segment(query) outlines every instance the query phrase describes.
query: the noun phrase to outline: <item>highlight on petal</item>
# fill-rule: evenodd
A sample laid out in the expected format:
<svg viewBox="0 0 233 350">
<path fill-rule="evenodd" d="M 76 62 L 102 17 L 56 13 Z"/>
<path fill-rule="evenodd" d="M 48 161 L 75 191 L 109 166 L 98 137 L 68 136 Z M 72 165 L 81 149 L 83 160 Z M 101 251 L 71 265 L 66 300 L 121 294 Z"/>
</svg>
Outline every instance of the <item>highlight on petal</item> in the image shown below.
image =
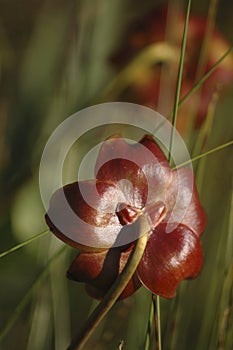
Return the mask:
<svg viewBox="0 0 233 350">
<path fill-rule="evenodd" d="M 114 248 L 107 251 L 96 253 L 80 253 L 75 259 L 72 263 L 67 273 L 67 277 L 73 280 L 86 283 L 86 288 L 89 294 L 97 299 L 101 299 L 107 292 L 123 269 L 129 258 L 132 249 L 123 252 L 118 248 Z M 118 299 L 122 299 L 130 295 L 136 291 L 141 285 L 136 274 L 135 273 Z"/>
<path fill-rule="evenodd" d="M 123 202 L 125 200 L 124 196 L 117 186 L 112 183 L 105 181 L 96 181 L 91 181 L 75 182 L 57 190 L 52 196 L 49 209 L 46 215 L 46 221 L 51 231 L 57 236 L 65 242 L 76 248 L 83 250 L 93 250 L 107 248 L 111 247 L 114 243 L 122 227 L 115 212 L 119 202 Z"/>
<path fill-rule="evenodd" d="M 190 168 L 181 168 L 172 172 L 172 181 L 168 189 L 166 194 L 167 214 L 164 220 L 166 222 L 172 227 L 177 224 L 181 223 L 187 226 L 199 236 L 202 234 L 205 227 L 206 221 L 206 216 L 201 204 L 197 190 L 193 173 Z"/>
<path fill-rule="evenodd" d="M 163 200 L 166 188 L 171 180 L 171 170 L 164 154 L 154 140 L 152 136 L 146 134 L 139 143 L 130 144 L 118 136 L 109 139 L 104 142 L 98 156 L 96 164 L 96 178 L 103 181 L 112 181 L 120 187 L 126 198 L 128 204 L 134 207 L 141 208 L 152 201 Z"/>
<path fill-rule="evenodd" d="M 194 278 L 198 275 L 201 269 L 203 261 L 203 257 L 202 250 L 199 239 L 195 233 L 187 227 L 181 224 L 171 233 L 166 233 L 166 223 L 162 223 L 155 229 L 149 238 L 143 257 L 137 269 L 138 276 L 141 282 L 153 293 L 166 298 L 171 298 L 175 296 L 177 286 L 183 279 Z"/>
</svg>

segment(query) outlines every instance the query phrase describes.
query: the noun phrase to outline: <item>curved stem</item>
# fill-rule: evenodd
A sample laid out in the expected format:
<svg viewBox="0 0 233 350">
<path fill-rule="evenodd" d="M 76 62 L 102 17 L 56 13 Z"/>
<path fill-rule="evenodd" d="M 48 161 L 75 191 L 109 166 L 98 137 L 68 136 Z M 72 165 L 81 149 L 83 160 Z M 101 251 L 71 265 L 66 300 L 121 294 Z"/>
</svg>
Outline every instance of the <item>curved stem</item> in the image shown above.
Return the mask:
<svg viewBox="0 0 233 350">
<path fill-rule="evenodd" d="M 126 286 L 133 275 L 140 261 L 145 249 L 147 243 L 148 233 L 146 233 L 139 238 L 135 244 L 135 246 L 125 267 L 103 299 L 98 305 L 88 319 L 86 324 L 76 339 L 72 343 L 68 349 L 69 350 L 77 350 L 81 349 L 97 326 L 114 304 Z M 141 223 L 140 232 L 145 232 L 144 227 L 149 225 L 145 222 L 144 218 L 142 218 Z"/>
</svg>

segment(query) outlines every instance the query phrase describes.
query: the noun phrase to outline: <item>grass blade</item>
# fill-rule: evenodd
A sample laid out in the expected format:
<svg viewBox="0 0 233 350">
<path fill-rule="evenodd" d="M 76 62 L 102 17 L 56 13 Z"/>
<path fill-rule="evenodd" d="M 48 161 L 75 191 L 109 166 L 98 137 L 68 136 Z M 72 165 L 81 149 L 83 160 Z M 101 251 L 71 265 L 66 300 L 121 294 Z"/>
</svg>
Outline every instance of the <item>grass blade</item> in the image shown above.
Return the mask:
<svg viewBox="0 0 233 350">
<path fill-rule="evenodd" d="M 21 248 L 42 237 L 49 233 L 49 230 L 47 230 L 34 236 L 28 239 L 23 242 L 22 242 L 15 246 L 1 253 L 0 254 L 0 258 L 1 258 Z"/>
<path fill-rule="evenodd" d="M 183 34 L 181 48 L 180 60 L 179 64 L 177 82 L 176 88 L 174 105 L 173 112 L 172 124 L 173 126 L 171 133 L 170 143 L 169 150 L 169 162 L 171 165 L 171 157 L 173 142 L 174 135 L 176 124 L 178 109 L 179 106 L 180 92 L 181 87 L 183 70 L 184 62 L 185 52 L 187 37 L 188 25 L 190 12 L 191 4 L 191 0 L 188 1 L 188 2 L 185 21 Z"/>
<path fill-rule="evenodd" d="M 4 328 L 1 330 L 0 335 L 0 343 L 3 339 L 8 333 L 13 326 L 24 309 L 29 302 L 33 293 L 40 284 L 43 279 L 48 275 L 51 264 L 64 252 L 67 247 L 65 246 L 56 253 L 48 262 L 45 268 L 37 278 L 36 280 L 24 296 L 23 298 L 18 305 L 11 316 L 6 323 Z"/>
</svg>

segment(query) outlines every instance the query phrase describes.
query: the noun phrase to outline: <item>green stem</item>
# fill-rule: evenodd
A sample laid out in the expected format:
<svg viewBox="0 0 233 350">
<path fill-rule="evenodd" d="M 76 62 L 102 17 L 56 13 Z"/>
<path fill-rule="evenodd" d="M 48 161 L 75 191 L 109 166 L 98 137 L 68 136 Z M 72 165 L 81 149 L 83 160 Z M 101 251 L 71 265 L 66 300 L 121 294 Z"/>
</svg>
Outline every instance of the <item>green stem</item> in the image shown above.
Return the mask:
<svg viewBox="0 0 233 350">
<path fill-rule="evenodd" d="M 171 167 L 172 159 L 172 152 L 173 142 L 176 124 L 179 105 L 180 105 L 179 98 L 180 100 L 180 91 L 181 87 L 183 70 L 185 53 L 186 44 L 189 19 L 191 4 L 191 0 L 188 1 L 188 2 L 185 21 L 183 34 L 181 47 L 181 51 L 178 72 L 177 83 L 176 87 L 174 104 L 173 111 L 172 125 L 173 125 L 171 132 L 170 142 L 169 149 L 169 155 L 168 159 Z M 155 328 L 156 343 L 158 350 L 162 350 L 161 331 L 160 308 L 160 297 L 156 295 L 156 318 L 155 322 L 156 330 Z"/>
<path fill-rule="evenodd" d="M 42 237 L 46 235 L 48 232 L 49 234 L 49 230 L 47 230 L 43 232 L 38 234 L 15 246 L 1 253 L 0 254 L 0 258 L 1 258 L 13 252 L 30 243 L 37 239 Z"/>
<path fill-rule="evenodd" d="M 152 337 L 152 335 L 155 333 L 152 333 L 152 324 L 154 324 L 154 313 L 153 296 L 155 295 L 151 294 L 150 312 L 147 324 L 146 334 L 144 347 L 142 348 L 145 350 L 149 350 L 150 348 L 150 344 Z"/>
<path fill-rule="evenodd" d="M 207 72 L 204 76 L 196 82 L 190 90 L 179 102 L 179 107 L 183 105 L 186 100 L 198 90 L 201 86 L 213 73 L 219 66 L 225 58 L 231 54 L 233 50 L 233 46 L 231 46 L 223 55 Z M 170 119 L 172 112 L 168 114 L 167 119 Z"/>
<path fill-rule="evenodd" d="M 191 6 L 191 0 L 189 0 L 186 13 L 186 17 L 185 21 L 183 34 L 181 48 L 180 60 L 179 65 L 177 81 L 174 104 L 173 113 L 172 125 L 173 125 L 171 133 L 170 143 L 169 152 L 169 163 L 171 163 L 171 158 L 173 142 L 174 135 L 175 131 L 177 116 L 179 104 L 180 92 L 181 87 L 182 77 L 184 62 L 185 52 L 187 37 L 188 26 L 190 10 Z"/>
<path fill-rule="evenodd" d="M 140 237 L 137 241 L 128 261 L 125 267 L 113 285 L 103 299 L 98 305 L 88 319 L 86 324 L 76 339 L 72 343 L 68 349 L 69 350 L 77 350 L 81 349 L 100 322 L 111 308 L 119 297 L 133 275 L 141 259 L 145 249 L 147 242 L 148 234 L 146 233 Z M 144 225 L 148 226 L 143 218 L 141 221 L 141 228 L 140 232 L 145 232 Z"/>
<path fill-rule="evenodd" d="M 182 163 L 172 168 L 172 170 L 180 168 L 189 164 L 206 156 L 214 153 L 229 146 L 233 145 L 233 140 L 230 141 L 214 148 L 199 155 L 194 157 L 189 160 Z"/>
<path fill-rule="evenodd" d="M 158 296 L 156 296 L 156 340 L 157 348 L 158 350 L 162 350 L 162 346 L 161 333 L 161 325 L 160 308 L 160 297 Z"/>
<path fill-rule="evenodd" d="M 202 85 L 213 73 L 219 66 L 224 60 L 227 57 L 233 52 L 233 46 L 231 46 L 219 60 L 216 61 L 216 62 L 207 72 L 202 78 L 197 81 L 189 91 L 189 92 L 185 94 L 183 98 L 180 99 L 178 106 L 181 107 L 193 94 L 199 90 Z M 157 126 L 153 132 L 153 135 L 155 135 L 158 130 L 165 124 L 165 121 L 163 121 Z M 173 114 L 173 111 L 171 111 L 166 117 L 167 121 L 168 119 L 169 121 Z"/>
</svg>

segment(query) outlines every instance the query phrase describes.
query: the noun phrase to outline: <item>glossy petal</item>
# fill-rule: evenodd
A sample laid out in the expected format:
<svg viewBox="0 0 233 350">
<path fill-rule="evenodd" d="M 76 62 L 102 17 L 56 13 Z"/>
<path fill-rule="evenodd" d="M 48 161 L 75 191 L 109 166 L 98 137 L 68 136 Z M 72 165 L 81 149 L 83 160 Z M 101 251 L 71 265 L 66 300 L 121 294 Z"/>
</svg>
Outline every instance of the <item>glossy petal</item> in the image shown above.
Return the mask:
<svg viewBox="0 0 233 350">
<path fill-rule="evenodd" d="M 164 223 L 158 226 L 150 237 L 141 261 L 137 269 L 138 276 L 141 281 L 151 292 L 166 298 L 171 298 L 175 296 L 177 286 L 183 279 L 196 277 L 199 273 L 202 266 L 203 259 L 202 250 L 199 240 L 196 234 L 185 226 L 180 224 L 173 232 L 166 234 L 166 224 Z"/>
<path fill-rule="evenodd" d="M 124 202 L 125 198 L 121 191 L 113 183 L 100 181 L 85 181 L 80 183 L 75 182 L 57 190 L 52 197 L 47 215 L 46 216 L 46 221 L 51 231 L 57 236 L 65 242 L 76 248 L 83 250 L 95 250 L 112 247 L 122 227 L 115 212 L 119 202 Z M 64 194 L 68 204 L 69 211 L 66 210 L 63 200 Z"/>
<path fill-rule="evenodd" d="M 166 188 L 170 182 L 171 178 L 171 171 L 166 157 L 150 135 L 145 135 L 140 142 L 134 144 L 130 144 L 118 137 L 111 138 L 105 141 L 99 153 L 96 164 L 96 178 L 103 181 L 112 181 L 120 187 L 127 200 L 127 204 L 137 208 L 142 208 L 147 203 L 163 200 Z"/>
<path fill-rule="evenodd" d="M 98 299 L 102 298 L 113 284 L 119 274 L 123 269 L 128 260 L 131 251 L 130 249 L 124 252 L 117 248 L 114 248 L 104 252 L 94 253 L 80 253 L 75 259 L 72 263 L 67 273 L 68 278 L 80 282 L 84 282 L 87 286 L 87 290 L 90 295 Z M 136 273 L 129 282 L 119 298 L 122 299 L 130 295 L 136 291 L 141 285 L 138 279 Z"/>
<path fill-rule="evenodd" d="M 181 223 L 185 225 L 195 232 L 198 236 L 202 233 L 205 227 L 206 221 L 206 216 L 200 202 L 199 197 L 197 190 L 193 173 L 191 169 L 187 168 L 182 168 L 172 172 L 172 181 L 170 185 L 166 194 L 167 214 L 163 222 L 169 222 L 171 225 L 171 230 L 174 222 L 177 226 L 177 224 Z"/>
<path fill-rule="evenodd" d="M 105 142 L 100 151 L 96 165 L 96 172 L 97 180 L 78 182 L 68 185 L 56 191 L 52 197 L 49 209 L 46 215 L 46 222 L 53 233 L 65 242 L 82 251 L 72 263 L 67 273 L 68 277 L 76 281 L 85 283 L 87 291 L 91 296 L 100 299 L 105 295 L 127 263 L 134 241 L 139 238 L 141 218 L 147 217 L 145 230 L 151 233 L 144 253 L 136 272 L 122 293 L 120 299 L 124 298 L 132 294 L 141 286 L 141 282 L 153 293 L 169 298 L 174 296 L 178 285 L 183 279 L 196 277 L 200 271 L 203 259 L 199 236 L 203 232 L 205 224 L 205 215 L 200 203 L 192 171 L 184 168 L 172 171 L 165 156 L 151 136 L 146 135 L 139 143 L 129 144 L 117 136 L 113 137 Z"/>
</svg>

